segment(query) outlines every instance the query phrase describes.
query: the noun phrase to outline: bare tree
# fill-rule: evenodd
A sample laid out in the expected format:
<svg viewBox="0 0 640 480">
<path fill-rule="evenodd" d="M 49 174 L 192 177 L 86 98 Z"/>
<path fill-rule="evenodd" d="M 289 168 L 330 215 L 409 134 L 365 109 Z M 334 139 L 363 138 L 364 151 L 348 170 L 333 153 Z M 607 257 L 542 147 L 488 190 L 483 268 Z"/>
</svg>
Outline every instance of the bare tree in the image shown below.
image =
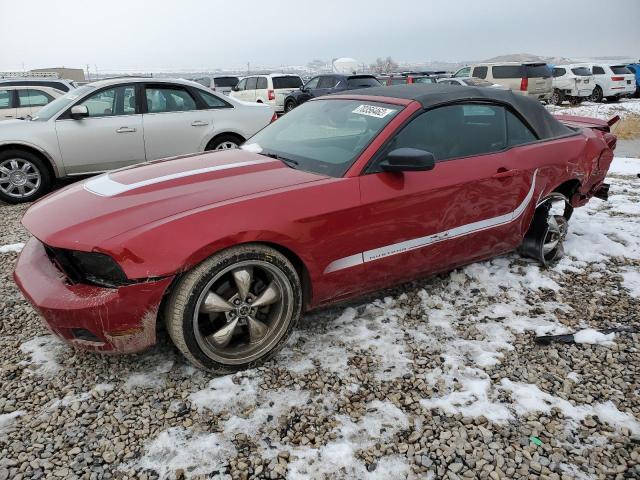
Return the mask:
<svg viewBox="0 0 640 480">
<path fill-rule="evenodd" d="M 370 65 L 370 68 L 372 72 L 380 74 L 385 74 L 390 73 L 398 69 L 398 64 L 389 56 L 385 58 L 377 58 L 375 63 Z"/>
</svg>

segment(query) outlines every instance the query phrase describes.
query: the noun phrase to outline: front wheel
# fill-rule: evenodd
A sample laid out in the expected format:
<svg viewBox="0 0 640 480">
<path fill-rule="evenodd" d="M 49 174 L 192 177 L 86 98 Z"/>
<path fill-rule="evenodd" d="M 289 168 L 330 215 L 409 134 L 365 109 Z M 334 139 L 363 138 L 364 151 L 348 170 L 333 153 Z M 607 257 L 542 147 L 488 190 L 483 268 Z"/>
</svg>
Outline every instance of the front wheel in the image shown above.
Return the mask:
<svg viewBox="0 0 640 480">
<path fill-rule="evenodd" d="M 187 359 L 196 366 L 218 373 L 229 373 L 261 364 L 282 348 L 301 316 L 302 300 L 302 290 L 297 272 L 289 260 L 274 249 L 259 244 L 249 244 L 229 249 L 212 256 L 179 280 L 169 297 L 165 313 L 168 332 L 174 343 Z"/>
<path fill-rule="evenodd" d="M 285 113 L 287 113 L 293 110 L 296 106 L 295 102 L 291 100 L 290 100 L 285 103 Z"/>
<path fill-rule="evenodd" d="M 33 201 L 45 194 L 51 189 L 51 176 L 43 160 L 32 153 L 20 150 L 8 150 L 0 153 L 0 200 L 13 204 L 24 203 Z"/>
</svg>

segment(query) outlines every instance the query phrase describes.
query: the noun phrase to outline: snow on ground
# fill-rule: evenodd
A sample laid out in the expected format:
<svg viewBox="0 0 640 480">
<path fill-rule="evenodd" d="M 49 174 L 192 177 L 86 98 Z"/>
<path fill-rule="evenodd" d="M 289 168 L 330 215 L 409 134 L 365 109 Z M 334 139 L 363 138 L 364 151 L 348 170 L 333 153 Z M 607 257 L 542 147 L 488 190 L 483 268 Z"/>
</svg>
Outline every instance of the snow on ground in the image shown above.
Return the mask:
<svg viewBox="0 0 640 480">
<path fill-rule="evenodd" d="M 562 114 L 598 118 L 604 120 L 608 120 L 618 114 L 621 118 L 630 115 L 640 115 L 640 100 L 636 99 L 622 99 L 616 103 L 602 102 L 604 103 L 584 102 L 579 106 L 574 107 L 570 106 L 566 103 L 561 106 L 547 105 L 547 109 L 554 114 Z"/>
<path fill-rule="evenodd" d="M 0 245 L 0 254 L 4 253 L 13 252 L 19 252 L 23 249 L 24 245 L 24 243 L 17 243 L 13 244 L 5 245 Z"/>
<path fill-rule="evenodd" d="M 59 371 L 61 366 L 57 360 L 57 356 L 62 351 L 69 349 L 63 341 L 51 335 L 47 335 L 34 338 L 20 345 L 20 350 L 24 353 L 29 355 L 30 359 L 27 363 L 32 363 L 34 372 L 41 375 L 49 376 L 53 375 Z"/>
</svg>

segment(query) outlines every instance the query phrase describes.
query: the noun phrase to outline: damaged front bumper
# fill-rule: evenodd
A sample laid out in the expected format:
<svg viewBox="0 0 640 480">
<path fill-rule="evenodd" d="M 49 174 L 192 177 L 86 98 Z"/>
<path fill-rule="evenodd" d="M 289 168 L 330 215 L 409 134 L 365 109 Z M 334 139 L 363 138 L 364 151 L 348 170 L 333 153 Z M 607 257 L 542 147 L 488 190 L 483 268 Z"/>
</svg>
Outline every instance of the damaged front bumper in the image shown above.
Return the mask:
<svg viewBox="0 0 640 480">
<path fill-rule="evenodd" d="M 156 317 L 163 296 L 171 282 L 172 276 L 153 281 L 137 283 L 117 288 L 106 288 L 85 284 L 71 284 L 66 277 L 51 261 L 45 251 L 43 244 L 32 237 L 24 247 L 14 272 L 14 279 L 25 296 L 41 315 L 47 328 L 55 334 L 73 345 L 83 349 L 107 353 L 132 353 L 141 351 L 156 343 Z"/>
</svg>

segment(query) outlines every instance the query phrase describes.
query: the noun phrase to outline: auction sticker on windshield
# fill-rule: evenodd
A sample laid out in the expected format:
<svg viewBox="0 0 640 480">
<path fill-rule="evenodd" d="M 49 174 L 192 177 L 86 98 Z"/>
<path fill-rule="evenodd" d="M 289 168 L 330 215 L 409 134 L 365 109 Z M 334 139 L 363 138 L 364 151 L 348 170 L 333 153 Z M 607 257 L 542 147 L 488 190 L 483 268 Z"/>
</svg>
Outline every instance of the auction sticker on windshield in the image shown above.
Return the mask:
<svg viewBox="0 0 640 480">
<path fill-rule="evenodd" d="M 372 105 L 366 105 L 364 104 L 357 107 L 352 113 L 370 116 L 378 118 L 383 118 L 389 114 L 394 112 L 396 110 Z"/>
</svg>

